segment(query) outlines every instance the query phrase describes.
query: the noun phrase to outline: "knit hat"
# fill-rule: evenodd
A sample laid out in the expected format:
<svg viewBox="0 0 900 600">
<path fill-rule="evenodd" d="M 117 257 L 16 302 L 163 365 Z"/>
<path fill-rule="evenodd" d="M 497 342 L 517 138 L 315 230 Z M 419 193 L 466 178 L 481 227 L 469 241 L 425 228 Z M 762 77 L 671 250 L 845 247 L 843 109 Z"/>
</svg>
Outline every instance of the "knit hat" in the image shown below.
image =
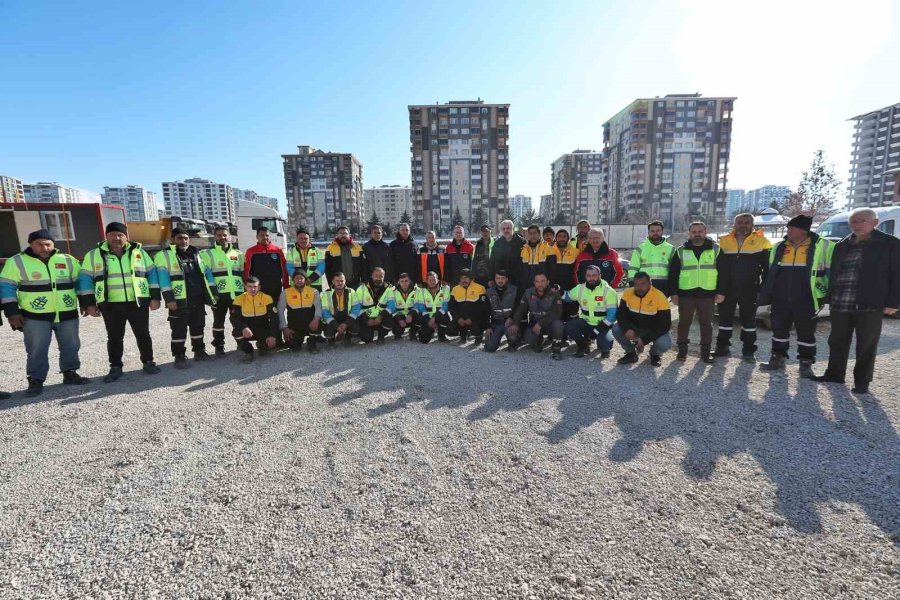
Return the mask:
<svg viewBox="0 0 900 600">
<path fill-rule="evenodd" d="M 126 225 L 120 222 L 110 222 L 105 229 L 105 233 L 108 234 L 114 232 L 121 233 L 127 235 L 127 229 Z"/>
<path fill-rule="evenodd" d="M 190 233 L 188 229 L 182 226 L 178 226 L 171 231 L 171 237 L 174 238 L 179 235 L 186 235 L 190 237 Z"/>
<path fill-rule="evenodd" d="M 808 232 L 811 230 L 812 224 L 813 221 L 811 217 L 804 215 L 798 215 L 788 221 L 787 226 L 789 227 L 793 227 L 804 230 Z"/>
<path fill-rule="evenodd" d="M 51 235 L 48 230 L 44 229 L 40 229 L 30 233 L 28 237 L 28 242 L 30 245 L 33 241 L 40 240 L 45 240 L 54 241 L 54 239 Z"/>
<path fill-rule="evenodd" d="M 473 279 L 473 277 L 471 269 L 465 268 L 460 271 L 459 276 L 460 278 L 465 277 L 471 279 L 469 280 Z"/>
</svg>

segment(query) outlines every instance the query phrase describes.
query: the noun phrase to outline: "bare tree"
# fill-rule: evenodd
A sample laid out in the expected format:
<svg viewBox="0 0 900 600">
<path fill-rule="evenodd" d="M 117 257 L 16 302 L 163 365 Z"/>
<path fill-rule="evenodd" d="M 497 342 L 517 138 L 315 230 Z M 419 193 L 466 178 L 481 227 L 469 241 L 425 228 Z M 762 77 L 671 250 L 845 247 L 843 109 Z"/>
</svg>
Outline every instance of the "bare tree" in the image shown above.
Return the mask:
<svg viewBox="0 0 900 600">
<path fill-rule="evenodd" d="M 812 217 L 814 221 L 819 222 L 835 212 L 834 204 L 842 184 L 836 175 L 833 165 L 825 165 L 824 151 L 820 149 L 815 153 L 809 169 L 803 172 L 797 190 L 784 199 L 780 211 L 789 218 L 802 214 Z"/>
</svg>

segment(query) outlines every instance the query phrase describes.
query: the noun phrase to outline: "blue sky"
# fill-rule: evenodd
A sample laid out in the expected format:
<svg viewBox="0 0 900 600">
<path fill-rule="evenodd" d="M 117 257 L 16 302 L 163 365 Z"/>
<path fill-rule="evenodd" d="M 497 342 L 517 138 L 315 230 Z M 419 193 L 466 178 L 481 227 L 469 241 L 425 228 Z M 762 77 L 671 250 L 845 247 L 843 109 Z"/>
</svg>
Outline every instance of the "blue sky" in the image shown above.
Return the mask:
<svg viewBox="0 0 900 600">
<path fill-rule="evenodd" d="M 821 3 L 765 0 L 729 3 L 709 0 L 594 2 L 389 2 L 59 2 L 0 0 L 0 20 L 5 24 L 0 69 L 5 84 L 0 99 L 0 173 L 31 181 L 55 181 L 100 192 L 104 185 L 143 184 L 161 194 L 161 181 L 200 176 L 284 199 L 280 156 L 303 144 L 355 154 L 363 163 L 364 185 L 409 184 L 408 104 L 477 98 L 510 104 L 511 193 L 549 194 L 551 161 L 573 148 L 602 148 L 602 123 L 636 98 L 682 92 L 737 96 L 730 187 L 754 187 L 769 183 L 794 185 L 816 149 L 822 147 L 845 179 L 850 149 L 850 117 L 900 101 L 900 81 L 895 75 L 900 42 L 895 34 L 898 4 L 889 0 L 862 0 L 824 12 Z"/>
</svg>

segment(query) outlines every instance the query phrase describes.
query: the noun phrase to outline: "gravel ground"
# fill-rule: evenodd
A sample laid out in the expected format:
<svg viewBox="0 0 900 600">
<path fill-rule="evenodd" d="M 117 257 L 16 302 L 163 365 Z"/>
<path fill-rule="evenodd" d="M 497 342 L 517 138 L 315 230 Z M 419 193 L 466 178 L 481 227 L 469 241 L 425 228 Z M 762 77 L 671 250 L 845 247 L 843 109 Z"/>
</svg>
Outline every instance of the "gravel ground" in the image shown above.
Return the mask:
<svg viewBox="0 0 900 600">
<path fill-rule="evenodd" d="M 82 389 L 63 388 L 53 373 L 43 398 L 30 402 L 20 395 L 0 404 L 0 590 L 2 598 L 260 598 L 584 598 L 756 598 L 900 598 L 900 397 L 897 393 L 900 320 L 886 323 L 872 396 L 856 398 L 843 386 L 820 386 L 797 379 L 795 362 L 787 374 L 764 375 L 735 358 L 708 368 L 694 357 L 677 364 L 671 351 L 656 371 L 643 361 L 631 368 L 586 359 L 557 362 L 530 352 L 486 354 L 469 346 L 391 342 L 385 347 L 357 347 L 314 356 L 282 353 L 241 366 L 236 355 L 185 371 L 172 370 L 164 314 L 152 315 L 161 375 L 143 376 L 129 333 L 125 376 L 114 386 L 98 382 L 107 369 L 102 321 L 93 318 L 82 323 L 84 374 L 99 379 Z M 0 390 L 24 387 L 24 354 L 20 336 L 4 328 L 0 333 Z M 820 325 L 820 356 L 826 356 L 827 322 Z"/>
</svg>

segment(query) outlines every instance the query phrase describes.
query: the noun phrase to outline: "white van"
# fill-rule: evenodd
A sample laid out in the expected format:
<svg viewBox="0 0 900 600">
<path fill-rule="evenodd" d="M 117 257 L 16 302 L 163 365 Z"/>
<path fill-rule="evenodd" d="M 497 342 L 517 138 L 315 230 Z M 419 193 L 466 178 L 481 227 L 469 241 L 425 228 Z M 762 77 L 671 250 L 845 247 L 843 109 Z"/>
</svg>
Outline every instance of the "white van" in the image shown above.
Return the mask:
<svg viewBox="0 0 900 600">
<path fill-rule="evenodd" d="M 270 230 L 271 242 L 284 250 L 287 250 L 287 238 L 285 234 L 286 221 L 279 214 L 276 210 L 255 202 L 242 200 L 236 200 L 238 248 L 245 250 L 256 244 L 256 229 L 265 226 Z"/>
<path fill-rule="evenodd" d="M 851 234 L 848 220 L 850 211 L 834 215 L 820 224 L 815 233 L 832 241 L 838 241 Z M 900 237 L 900 206 L 893 207 L 876 207 L 872 208 L 879 220 L 877 229 L 889 235 Z"/>
</svg>

